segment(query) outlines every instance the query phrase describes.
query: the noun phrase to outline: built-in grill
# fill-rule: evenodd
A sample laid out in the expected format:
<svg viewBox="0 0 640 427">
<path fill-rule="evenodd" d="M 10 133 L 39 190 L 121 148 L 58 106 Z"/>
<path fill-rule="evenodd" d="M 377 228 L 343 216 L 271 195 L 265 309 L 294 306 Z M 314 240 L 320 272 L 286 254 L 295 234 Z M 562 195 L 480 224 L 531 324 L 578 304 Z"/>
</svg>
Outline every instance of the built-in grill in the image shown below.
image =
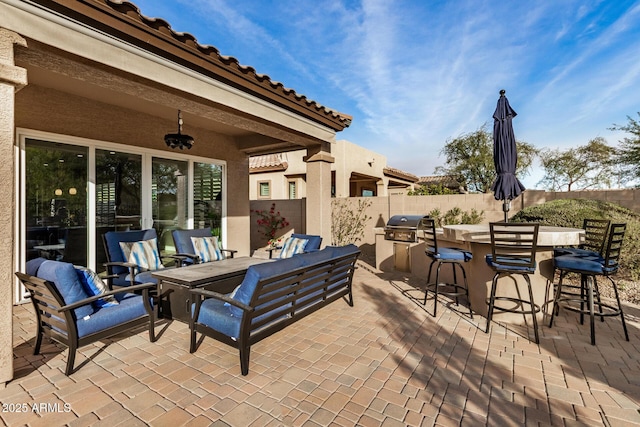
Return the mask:
<svg viewBox="0 0 640 427">
<path fill-rule="evenodd" d="M 419 235 L 418 231 L 424 229 L 423 221 L 422 220 L 430 217 L 421 215 L 397 215 L 391 217 L 384 228 L 385 240 L 389 240 L 401 242 L 417 242 Z"/>
</svg>

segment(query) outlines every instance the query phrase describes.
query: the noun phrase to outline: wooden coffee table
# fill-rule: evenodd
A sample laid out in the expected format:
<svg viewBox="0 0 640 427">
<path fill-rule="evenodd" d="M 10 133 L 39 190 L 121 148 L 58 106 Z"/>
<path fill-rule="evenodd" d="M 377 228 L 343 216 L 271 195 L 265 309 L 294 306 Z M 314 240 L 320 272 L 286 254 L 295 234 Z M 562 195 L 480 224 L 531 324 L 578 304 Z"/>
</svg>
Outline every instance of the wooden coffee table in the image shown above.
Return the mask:
<svg viewBox="0 0 640 427">
<path fill-rule="evenodd" d="M 189 323 L 192 303 L 189 289 L 196 288 L 203 288 L 222 293 L 229 293 L 242 282 L 247 270 L 251 266 L 275 260 L 247 257 L 238 257 L 184 267 L 157 271 L 153 275 L 158 281 L 158 293 L 161 297 L 160 308 L 160 317 L 177 320 Z"/>
</svg>

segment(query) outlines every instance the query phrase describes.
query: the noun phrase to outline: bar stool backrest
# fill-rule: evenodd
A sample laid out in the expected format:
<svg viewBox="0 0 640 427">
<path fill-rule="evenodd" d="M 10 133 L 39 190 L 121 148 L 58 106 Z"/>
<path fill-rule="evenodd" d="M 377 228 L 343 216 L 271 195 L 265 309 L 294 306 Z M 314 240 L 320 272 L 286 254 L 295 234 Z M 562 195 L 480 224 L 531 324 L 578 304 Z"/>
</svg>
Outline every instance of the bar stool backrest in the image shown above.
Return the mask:
<svg viewBox="0 0 640 427">
<path fill-rule="evenodd" d="M 492 258 L 494 263 L 499 264 L 501 269 L 508 270 L 535 269 L 536 263 L 536 255 L 539 227 L 539 223 L 515 223 L 495 222 L 490 224 L 490 229 Z"/>
<path fill-rule="evenodd" d="M 585 241 L 579 246 L 583 249 L 590 250 L 604 255 L 605 244 L 607 241 L 607 235 L 611 221 L 602 219 L 584 219 L 583 228 L 585 231 Z"/>
<path fill-rule="evenodd" d="M 435 220 L 430 218 L 422 218 L 422 224 L 424 236 L 426 252 L 433 254 L 438 254 L 438 245 L 436 235 Z"/>
<path fill-rule="evenodd" d="M 613 223 L 611 227 L 605 255 L 605 272 L 610 274 L 616 272 L 618 268 L 622 245 L 626 229 L 626 223 Z"/>
</svg>

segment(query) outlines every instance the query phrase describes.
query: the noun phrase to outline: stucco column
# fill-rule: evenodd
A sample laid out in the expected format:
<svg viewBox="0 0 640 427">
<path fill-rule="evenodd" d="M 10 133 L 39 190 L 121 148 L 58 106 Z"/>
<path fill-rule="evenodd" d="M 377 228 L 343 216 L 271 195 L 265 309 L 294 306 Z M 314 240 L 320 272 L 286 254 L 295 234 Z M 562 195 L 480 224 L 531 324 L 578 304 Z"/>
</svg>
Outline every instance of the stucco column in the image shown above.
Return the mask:
<svg viewBox="0 0 640 427">
<path fill-rule="evenodd" d="M 324 246 L 330 244 L 331 240 L 331 217 L 332 213 L 331 204 L 331 164 L 336 160 L 331 156 L 330 149 L 330 144 L 327 143 L 316 148 L 311 148 L 307 149 L 307 155 L 303 160 L 307 163 L 306 182 L 307 195 L 306 202 L 306 234 L 320 235 L 323 239 Z"/>
<path fill-rule="evenodd" d="M 3 160 L 0 164 L 0 180 L 3 184 L 0 188 L 0 388 L 4 388 L 5 384 L 13 378 L 13 341 L 12 326 L 13 286 L 15 282 L 13 271 L 15 265 L 14 242 L 14 226 L 16 219 L 16 198 L 14 192 L 15 163 L 14 154 L 14 137 L 15 128 L 14 115 L 15 93 L 27 84 L 27 77 L 26 70 L 15 66 L 14 59 L 14 44 L 26 46 L 26 41 L 15 33 L 0 27 L 0 151 L 3 155 Z"/>
</svg>

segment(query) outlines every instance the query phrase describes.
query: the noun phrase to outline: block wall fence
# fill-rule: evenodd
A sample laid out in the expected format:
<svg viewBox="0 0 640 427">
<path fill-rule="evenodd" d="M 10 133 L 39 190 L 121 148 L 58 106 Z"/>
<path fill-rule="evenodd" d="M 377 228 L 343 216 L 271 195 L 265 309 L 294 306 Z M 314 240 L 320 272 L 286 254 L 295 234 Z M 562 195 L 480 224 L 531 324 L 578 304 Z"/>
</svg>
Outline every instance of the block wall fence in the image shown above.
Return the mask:
<svg viewBox="0 0 640 427">
<path fill-rule="evenodd" d="M 345 198 L 356 209 L 360 199 L 372 203 L 365 213 L 371 218 L 366 225 L 364 238 L 357 245 L 375 245 L 374 227 L 383 227 L 392 215 L 426 215 L 435 208 L 439 209 L 442 214 L 455 207 L 468 212 L 474 209 L 479 212 L 484 211 L 484 223 L 503 220 L 502 202 L 494 199 L 493 194 L 467 194 L 424 196 L 408 196 L 403 193 L 392 194 L 386 197 Z M 601 190 L 558 192 L 550 192 L 542 190 L 527 190 L 511 203 L 510 216 L 514 215 L 524 208 L 559 199 L 594 199 L 614 203 L 640 213 L 640 189 L 622 189 L 620 190 Z M 305 233 L 306 199 L 295 200 L 253 200 L 250 205 L 252 210 L 269 210 L 273 202 L 277 209 L 291 225 L 280 232 L 284 234 L 295 232 Z M 260 235 L 256 222 L 258 218 L 252 211 L 251 218 L 251 248 L 255 249 L 266 245 L 267 239 Z M 323 242 L 323 245 L 328 245 L 332 242 Z"/>
</svg>

